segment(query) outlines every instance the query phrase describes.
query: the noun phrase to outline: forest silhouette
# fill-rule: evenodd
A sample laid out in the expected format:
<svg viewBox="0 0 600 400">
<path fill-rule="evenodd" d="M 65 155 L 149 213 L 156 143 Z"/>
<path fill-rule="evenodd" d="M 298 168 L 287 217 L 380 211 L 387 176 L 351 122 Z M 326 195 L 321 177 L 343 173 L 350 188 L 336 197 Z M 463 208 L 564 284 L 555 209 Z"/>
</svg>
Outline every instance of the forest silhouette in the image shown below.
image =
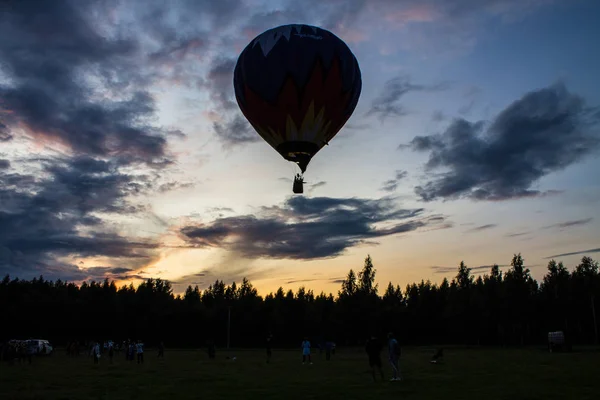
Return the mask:
<svg viewBox="0 0 600 400">
<path fill-rule="evenodd" d="M 587 256 L 570 272 L 561 262 L 549 261 L 546 274 L 540 283 L 533 279 L 520 254 L 515 254 L 507 272 L 502 273 L 498 265 L 492 266 L 487 274 L 475 277 L 464 262 L 460 263 L 455 277 L 437 284 L 424 280 L 401 287 L 390 282 L 383 291 L 375 282 L 376 270 L 369 255 L 361 271 L 350 270 L 336 295 L 322 293 L 315 295 L 312 290 L 302 287 L 295 292 L 281 288 L 262 297 L 247 279 L 230 285 L 218 280 L 205 290 L 189 286 L 183 295 L 174 295 L 171 282 L 160 279 L 149 279 L 135 287 L 131 284 L 118 288 L 114 281 L 75 283 L 45 280 L 42 276 L 30 280 L 12 279 L 7 275 L 0 283 L 3 328 L 0 332 L 0 340 L 36 338 L 49 339 L 55 346 L 74 341 L 141 339 L 151 346 L 163 341 L 167 347 L 201 347 L 212 339 L 221 348 L 226 345 L 228 313 L 231 319 L 231 347 L 263 347 L 268 333 L 273 334 L 273 347 L 297 347 L 306 335 L 317 345 L 327 340 L 335 341 L 339 346 L 363 344 L 371 334 L 384 335 L 392 330 L 403 345 L 539 345 L 547 343 L 547 332 L 562 330 L 571 344 L 590 344 L 598 341 L 595 304 L 600 295 L 600 278 L 597 262 Z"/>
</svg>

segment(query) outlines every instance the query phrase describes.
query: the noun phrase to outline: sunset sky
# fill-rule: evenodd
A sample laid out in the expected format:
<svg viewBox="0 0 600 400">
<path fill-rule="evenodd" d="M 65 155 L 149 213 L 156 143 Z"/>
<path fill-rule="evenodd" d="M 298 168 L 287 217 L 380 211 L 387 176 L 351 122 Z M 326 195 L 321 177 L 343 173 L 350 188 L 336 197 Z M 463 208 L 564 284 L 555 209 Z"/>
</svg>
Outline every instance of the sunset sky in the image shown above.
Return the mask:
<svg viewBox="0 0 600 400">
<path fill-rule="evenodd" d="M 600 2 L 592 0 L 324 0 L 287 1 L 249 0 L 30 1 L 10 0 L 0 4 L 0 274 L 27 279 L 43 274 L 45 278 L 77 281 L 110 278 L 126 284 L 153 276 L 171 280 L 177 294 L 190 284 L 205 288 L 217 279 L 230 283 L 248 277 L 263 295 L 280 287 L 296 289 L 300 286 L 336 293 L 349 268 L 360 269 L 367 254 L 372 255 L 380 286 L 454 276 L 461 259 L 478 275 L 497 262 L 505 271 L 514 253 L 521 252 L 535 279 L 542 279 L 550 256 L 573 268 L 584 255 L 597 256 L 600 251 L 600 54 L 598 50 Z M 255 133 L 236 107 L 232 84 L 233 67 L 241 50 L 261 31 L 287 23 L 305 23 L 329 29 L 345 41 L 357 57 L 362 73 L 362 94 L 354 115 L 329 145 L 314 157 L 305 175 L 305 195 L 293 196 L 291 180 L 296 170 Z"/>
</svg>

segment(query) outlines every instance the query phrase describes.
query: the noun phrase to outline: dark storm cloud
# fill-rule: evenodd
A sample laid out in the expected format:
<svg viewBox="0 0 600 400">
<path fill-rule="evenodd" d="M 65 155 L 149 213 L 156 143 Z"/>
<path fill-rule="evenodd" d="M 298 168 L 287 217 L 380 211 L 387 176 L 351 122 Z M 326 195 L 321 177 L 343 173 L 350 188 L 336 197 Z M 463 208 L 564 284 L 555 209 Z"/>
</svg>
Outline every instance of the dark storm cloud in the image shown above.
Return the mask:
<svg viewBox="0 0 600 400">
<path fill-rule="evenodd" d="M 189 38 L 163 37 L 165 40 L 165 44 L 156 51 L 149 54 L 149 61 L 159 64 L 167 65 L 171 65 L 174 63 L 181 62 L 194 53 L 199 49 L 203 49 L 207 44 L 200 38 L 195 37 Z"/>
<path fill-rule="evenodd" d="M 152 0 L 149 12 L 145 3 L 140 3 L 134 7 L 144 14 L 142 29 L 158 43 L 157 50 L 150 54 L 150 59 L 158 67 L 160 76 L 166 76 L 175 83 L 187 87 L 195 87 L 208 94 L 210 102 L 209 112 L 213 121 L 213 132 L 227 147 L 256 142 L 260 139 L 238 109 L 233 90 L 233 71 L 236 61 L 229 52 L 231 43 L 229 35 L 225 33 L 238 19 L 250 15 L 245 2 L 237 0 L 227 1 L 198 1 L 180 0 L 169 4 Z M 207 73 L 197 68 L 198 64 L 209 64 Z"/>
<path fill-rule="evenodd" d="M 483 225 L 475 227 L 466 231 L 467 232 L 480 232 L 482 231 L 491 229 L 498 226 L 497 224 L 485 224 L 487 225 Z"/>
<path fill-rule="evenodd" d="M 97 266 L 95 267 L 91 267 L 77 271 L 72 277 L 67 279 L 75 280 L 98 281 L 106 279 L 122 280 L 141 279 L 147 279 L 140 274 L 137 274 L 127 268 L 117 267 L 111 267 Z M 60 277 L 64 280 L 63 276 Z"/>
<path fill-rule="evenodd" d="M 523 15 L 530 12 L 537 7 L 547 4 L 551 4 L 554 0 L 525 0 L 516 2 L 513 0 L 434 0 L 430 2 L 434 4 L 450 18 L 463 18 L 478 12 L 485 11 L 497 15 L 503 15 L 512 16 Z"/>
<path fill-rule="evenodd" d="M 258 10 L 252 14 L 242 28 L 242 32 L 245 33 L 249 41 L 262 32 L 270 28 L 281 25 L 292 23 L 291 21 L 298 21 L 305 18 L 307 11 L 304 7 L 297 7 L 295 2 L 289 2 L 286 6 L 280 9 L 264 11 Z"/>
<path fill-rule="evenodd" d="M 147 80 L 160 80 L 185 88 L 198 88 L 205 91 L 204 86 L 209 80 L 205 70 L 206 64 L 228 56 L 233 43 L 240 40 L 239 24 L 256 10 L 244 0 L 175 0 L 167 2 L 160 0 L 121 2 L 120 13 L 136 15 L 133 24 L 137 35 L 143 39 L 147 56 L 144 60 L 144 74 Z"/>
<path fill-rule="evenodd" d="M 600 252 L 600 248 L 596 248 L 594 249 L 584 250 L 559 254 L 550 256 L 549 257 L 545 257 L 545 259 L 549 259 L 561 257 L 571 256 L 576 255 L 587 254 L 596 253 Z"/>
<path fill-rule="evenodd" d="M 217 136 L 223 141 L 226 146 L 231 146 L 257 142 L 261 139 L 260 137 L 253 129 L 244 117 L 238 113 L 234 113 L 234 117 L 226 116 L 226 122 L 217 122 L 213 123 L 213 129 Z"/>
<path fill-rule="evenodd" d="M 347 34 L 352 35 L 357 33 L 356 24 L 362 13 L 368 11 L 368 4 L 374 3 L 373 7 L 382 13 L 415 8 L 415 3 L 384 0 L 369 2 L 362 0 L 335 0 L 326 2 L 311 1 L 300 4 L 293 1 L 286 1 L 274 10 L 269 2 L 249 4 L 239 1 L 224 2 L 219 7 L 212 3 L 182 1 L 172 6 L 178 16 L 176 25 L 168 25 L 174 30 L 174 26 L 189 26 L 200 11 L 208 13 L 219 21 L 210 32 L 200 35 L 210 40 L 223 44 L 224 51 L 214 56 L 206 76 L 201 80 L 200 87 L 208 90 L 212 105 L 211 113 L 216 116 L 212 132 L 227 146 L 237 146 L 257 142 L 260 138 L 239 111 L 233 95 L 232 74 L 236 60 L 235 55 L 226 50 L 236 46 L 238 52 L 253 38 L 265 30 L 279 25 L 309 20 L 318 25 L 342 35 Z M 373 102 L 367 115 L 377 115 L 381 121 L 390 116 L 401 116 L 408 112 L 400 102 L 402 97 L 411 92 L 435 91 L 445 89 L 447 84 L 425 85 L 411 83 L 405 76 L 388 81 L 385 91 Z M 446 2 L 436 1 L 431 4 L 433 10 L 444 15 L 458 16 L 464 14 L 455 10 L 462 10 L 465 6 L 448 6 Z M 477 10 L 487 9 L 489 2 L 468 2 L 470 9 Z M 220 33 L 236 24 L 239 26 L 234 33 L 221 36 Z M 178 49 L 181 46 L 178 41 L 174 47 Z"/>
<path fill-rule="evenodd" d="M 371 239 L 414 231 L 424 227 L 433 226 L 440 221 L 432 221 L 423 216 L 424 209 L 399 209 L 392 199 L 386 198 L 375 200 L 348 198 L 341 199 L 322 197 L 313 198 L 299 197 L 292 197 L 281 206 L 265 208 L 257 215 L 246 215 L 217 219 L 210 223 L 186 226 L 181 229 L 182 238 L 193 247 L 224 247 L 248 258 L 313 259 L 333 257 L 343 253 L 346 249 Z"/>
<path fill-rule="evenodd" d="M 0 159 L 0 170 L 5 169 L 11 168 L 10 167 L 10 161 L 5 159 Z"/>
<path fill-rule="evenodd" d="M 399 170 L 397 170 L 396 173 L 395 177 L 396 178 L 385 181 L 381 189 L 382 190 L 388 192 L 394 192 L 397 188 L 401 180 L 405 178 L 408 174 L 407 171 Z"/>
<path fill-rule="evenodd" d="M 237 18 L 248 15 L 248 9 L 244 0 L 223 0 L 219 1 L 207 0 L 172 0 L 167 3 L 161 0 L 144 0 L 140 1 L 122 2 L 121 6 L 129 12 L 136 14 L 140 29 L 145 31 L 153 40 L 159 44 L 158 49 L 152 53 L 155 59 L 168 59 L 181 60 L 181 51 L 187 52 L 191 49 L 200 49 L 204 51 L 208 41 L 218 42 L 224 31 L 237 22 Z"/>
<path fill-rule="evenodd" d="M 134 63 L 139 51 L 139 44 L 132 38 L 110 39 L 95 28 L 89 20 L 90 2 L 9 1 L 0 15 L 0 49 L 1 69 L 7 79 L 0 87 L 0 113 L 3 125 L 1 137 L 5 140 L 9 132 L 15 134 L 14 128 L 21 127 L 37 137 L 57 141 L 68 146 L 76 153 L 103 156 L 121 157 L 129 161 L 156 161 L 166 155 L 166 140 L 162 131 L 151 124 L 155 111 L 154 101 L 148 92 L 130 85 L 129 82 L 136 82 L 139 66 Z M 114 92 L 116 80 L 126 82 Z"/>
<path fill-rule="evenodd" d="M 236 64 L 236 60 L 231 58 L 219 58 L 214 60 L 207 74 L 206 84 L 212 101 L 217 103 L 221 109 L 229 111 L 236 109 L 237 105 L 233 95 L 233 72 Z"/>
<path fill-rule="evenodd" d="M 213 129 L 218 138 L 222 141 L 225 146 L 232 146 L 258 142 L 260 138 L 239 110 L 235 99 L 233 85 L 233 71 L 235 66 L 236 60 L 229 58 L 216 58 L 212 63 L 205 82 L 202 86 L 207 89 L 212 103 L 214 105 L 213 112 L 217 115 L 218 121 L 213 123 Z"/>
<path fill-rule="evenodd" d="M 13 139 L 13 137 L 8 128 L 0 119 L 0 142 L 7 142 Z M 0 105 L 1 107 L 1 102 Z"/>
<path fill-rule="evenodd" d="M 575 220 L 562 222 L 542 227 L 542 229 L 551 229 L 555 228 L 562 229 L 575 226 L 580 226 L 589 224 L 593 219 L 594 218 L 587 218 L 585 219 Z"/>
<path fill-rule="evenodd" d="M 159 244 L 153 241 L 127 238 L 107 228 L 97 214 L 104 213 L 131 215 L 140 209 L 127 200 L 128 196 L 147 193 L 152 185 L 145 176 L 132 176 L 121 173 L 115 163 L 86 157 L 65 158 L 43 163 L 42 173 L 33 176 L 0 172 L 0 274 L 8 273 L 21 277 L 30 277 L 42 273 L 46 276 L 65 279 L 86 279 L 99 272 L 109 274 L 121 272 L 112 269 L 87 271 L 63 261 L 60 257 L 107 257 L 118 260 L 129 268 L 139 267 L 151 261 Z"/>
<path fill-rule="evenodd" d="M 381 94 L 373 100 L 370 109 L 367 111 L 366 116 L 376 115 L 382 123 L 387 117 L 393 116 L 400 117 L 408 114 L 408 112 L 400 101 L 405 95 L 411 92 L 423 92 L 438 91 L 447 89 L 448 84 L 444 83 L 433 85 L 424 85 L 411 83 L 409 78 L 405 76 L 401 76 L 389 80 L 384 84 L 384 88 Z"/>
<path fill-rule="evenodd" d="M 248 6 L 244 0 L 222 0 L 218 1 L 210 0 L 177 0 L 174 2 L 165 3 L 159 0 L 154 1 L 163 7 L 167 10 L 177 7 L 179 10 L 180 23 L 186 22 L 191 25 L 197 25 L 198 21 L 194 18 L 203 17 L 208 17 L 211 27 L 216 33 L 237 22 L 237 18 L 248 16 Z M 143 5 L 144 1 L 139 3 Z"/>
<path fill-rule="evenodd" d="M 563 84 L 556 84 L 550 87 L 530 92 L 504 109 L 487 128 L 483 122 L 472 123 L 463 119 L 456 119 L 443 134 L 416 137 L 407 145 L 400 145 L 401 148 L 409 147 L 414 151 L 429 153 L 429 159 L 425 166 L 428 173 L 444 168 L 448 171 L 439 173 L 436 177 L 415 188 L 417 195 L 424 201 L 443 199 L 470 198 L 476 200 L 502 200 L 545 195 L 532 187 L 541 178 L 552 172 L 561 170 L 581 160 L 598 149 L 598 117 L 593 114 L 597 111 L 586 106 L 582 98 L 569 92 Z"/>
<path fill-rule="evenodd" d="M 364 13 L 375 10 L 378 24 L 383 17 L 399 15 L 399 23 L 436 23 L 435 32 L 441 35 L 454 34 L 470 29 L 473 21 L 480 24 L 485 21 L 484 16 L 498 16 L 507 18 L 516 18 L 524 16 L 546 4 L 551 4 L 553 0 L 525 0 L 521 1 L 507 0 L 428 0 L 424 1 L 408 0 L 336 0 L 324 1 L 310 0 L 302 3 L 292 0 L 287 0 L 276 11 L 260 12 L 251 18 L 246 31 L 257 33 L 270 27 L 295 21 L 314 21 L 318 25 L 338 33 L 362 28 L 360 18 Z"/>
</svg>

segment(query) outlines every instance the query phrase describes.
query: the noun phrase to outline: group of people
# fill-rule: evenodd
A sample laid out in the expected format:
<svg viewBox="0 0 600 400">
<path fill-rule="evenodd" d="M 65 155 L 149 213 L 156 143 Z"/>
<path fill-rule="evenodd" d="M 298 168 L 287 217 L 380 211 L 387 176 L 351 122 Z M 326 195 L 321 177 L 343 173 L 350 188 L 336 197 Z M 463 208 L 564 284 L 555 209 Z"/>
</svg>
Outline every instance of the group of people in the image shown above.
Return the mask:
<svg viewBox="0 0 600 400">
<path fill-rule="evenodd" d="M 307 362 L 312 365 L 311 350 L 311 344 L 308 338 L 306 336 L 301 344 L 302 352 L 302 363 L 304 364 Z M 322 343 L 319 347 L 321 353 L 325 349 L 326 359 L 328 362 L 333 354 L 335 354 L 335 343 L 331 341 L 327 341 Z M 269 333 L 266 339 L 266 362 L 270 363 L 272 356 L 272 345 L 273 335 Z"/>
<path fill-rule="evenodd" d="M 134 361 L 136 358 L 138 364 L 144 364 L 144 343 L 140 340 L 136 341 L 128 340 L 122 343 L 120 349 L 124 350 L 126 359 L 128 361 Z M 94 364 L 98 364 L 102 353 L 108 353 L 109 361 L 112 365 L 116 345 L 111 341 L 105 342 L 103 345 L 98 341 L 92 343 L 90 351 L 90 355 L 93 356 Z M 158 358 L 164 358 L 164 346 L 163 342 L 160 342 L 158 350 Z"/>
<path fill-rule="evenodd" d="M 136 341 L 128 340 L 117 346 L 113 341 L 102 342 L 96 341 L 91 343 L 89 356 L 93 356 L 94 364 L 98 364 L 102 353 L 108 353 L 109 363 L 113 363 L 114 351 L 119 350 L 124 350 L 127 361 L 133 361 L 137 358 L 137 364 L 144 364 L 144 343 L 140 340 Z M 384 344 L 376 335 L 372 335 L 367 341 L 365 347 L 373 380 L 376 381 L 378 375 L 385 380 L 381 355 Z M 392 374 L 391 381 L 402 381 L 402 376 L 400 370 L 399 362 L 402 351 L 399 343 L 392 332 L 387 337 L 387 352 Z M 10 341 L 3 346 L 1 354 L 11 360 L 18 356 L 20 361 L 21 353 L 25 359 L 28 355 L 31 364 L 31 350 L 25 346 L 25 341 Z M 301 343 L 302 357 L 302 364 L 313 364 L 311 356 L 311 343 L 307 336 Z M 326 353 L 326 360 L 330 360 L 335 351 L 335 343 L 328 341 L 318 346 L 321 353 L 324 349 Z M 267 363 L 270 363 L 272 356 L 272 334 L 268 334 L 266 340 L 266 347 Z M 216 346 L 213 340 L 207 342 L 207 351 L 210 359 L 216 359 Z M 79 350 L 77 342 L 71 342 L 67 347 L 67 355 L 72 356 L 78 354 Z M 431 359 L 431 363 L 440 363 L 443 359 L 443 348 L 439 348 Z M 164 345 L 161 341 L 158 348 L 158 358 L 164 358 Z M 18 350 L 10 352 L 13 348 Z"/>
<path fill-rule="evenodd" d="M 384 379 L 384 375 L 382 367 L 381 353 L 383 346 L 382 342 L 374 335 L 367 341 L 365 348 L 367 353 L 372 374 L 373 380 L 376 381 L 376 371 L 378 371 L 383 381 Z M 391 381 L 401 381 L 402 377 L 400 373 L 399 362 L 401 354 L 401 348 L 398 342 L 392 333 L 388 333 L 388 358 L 392 368 L 392 376 Z"/>
<path fill-rule="evenodd" d="M 9 362 L 9 364 L 14 364 L 15 360 L 21 363 L 27 360 L 28 364 L 32 364 L 33 356 L 37 354 L 46 354 L 45 348 L 39 349 L 33 340 L 9 340 L 8 342 L 0 343 L 0 360 L 4 361 L 5 360 Z"/>
<path fill-rule="evenodd" d="M 384 374 L 382 366 L 381 353 L 384 344 L 374 335 L 369 338 L 366 344 L 365 349 L 368 356 L 369 364 L 372 374 L 373 380 L 376 381 L 376 373 L 377 371 L 384 381 Z M 393 333 L 390 332 L 387 337 L 388 357 L 392 370 L 392 376 L 391 381 L 401 381 L 402 377 L 400 371 L 399 362 L 401 354 L 401 348 Z M 311 344 L 306 336 L 301 344 L 302 354 L 302 364 L 308 363 L 312 365 L 311 352 Z M 271 356 L 271 334 L 267 339 L 267 362 L 270 362 Z M 331 342 L 327 342 L 325 347 L 327 360 L 329 360 L 333 346 Z"/>
</svg>

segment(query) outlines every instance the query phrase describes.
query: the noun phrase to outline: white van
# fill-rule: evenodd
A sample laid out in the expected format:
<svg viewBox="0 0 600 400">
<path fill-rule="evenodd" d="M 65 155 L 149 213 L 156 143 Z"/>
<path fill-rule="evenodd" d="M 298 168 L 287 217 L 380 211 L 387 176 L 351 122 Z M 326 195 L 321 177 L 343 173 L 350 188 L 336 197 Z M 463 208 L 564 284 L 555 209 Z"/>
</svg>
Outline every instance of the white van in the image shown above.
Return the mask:
<svg viewBox="0 0 600 400">
<path fill-rule="evenodd" d="M 32 345 L 33 349 L 34 347 L 35 354 L 42 355 L 49 355 L 53 352 L 53 348 L 51 344 L 50 344 L 48 340 L 36 339 L 29 339 L 31 340 L 27 340 L 27 343 Z"/>
</svg>

